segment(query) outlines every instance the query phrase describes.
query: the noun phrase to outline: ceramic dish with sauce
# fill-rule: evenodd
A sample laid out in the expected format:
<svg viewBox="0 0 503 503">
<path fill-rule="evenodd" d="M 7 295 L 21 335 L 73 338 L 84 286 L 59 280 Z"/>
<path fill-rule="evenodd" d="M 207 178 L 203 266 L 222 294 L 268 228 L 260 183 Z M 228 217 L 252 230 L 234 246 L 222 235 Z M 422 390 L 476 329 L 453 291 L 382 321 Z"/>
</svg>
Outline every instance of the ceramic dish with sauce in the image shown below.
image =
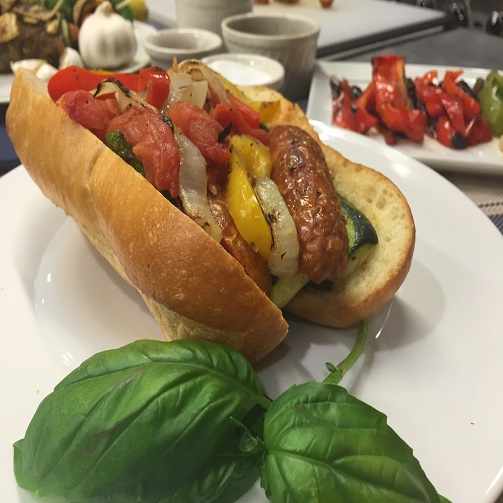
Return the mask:
<svg viewBox="0 0 503 503">
<path fill-rule="evenodd" d="M 225 77 L 231 82 L 237 85 L 260 85 L 267 86 L 276 90 L 280 89 L 284 81 L 284 68 L 282 64 L 270 58 L 261 55 L 233 53 L 223 53 L 206 57 L 201 60 L 211 68 Z"/>
</svg>

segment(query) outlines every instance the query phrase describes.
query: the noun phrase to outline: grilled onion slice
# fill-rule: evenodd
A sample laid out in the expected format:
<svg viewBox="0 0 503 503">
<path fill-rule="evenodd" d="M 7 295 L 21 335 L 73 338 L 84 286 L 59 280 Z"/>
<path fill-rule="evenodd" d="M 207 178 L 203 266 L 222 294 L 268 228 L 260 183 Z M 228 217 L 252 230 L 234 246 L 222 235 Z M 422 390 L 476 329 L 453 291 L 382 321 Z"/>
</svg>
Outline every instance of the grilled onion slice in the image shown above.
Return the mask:
<svg viewBox="0 0 503 503">
<path fill-rule="evenodd" d="M 268 264 L 271 274 L 280 278 L 285 277 L 290 277 L 296 274 L 298 269 L 299 255 L 299 242 L 296 227 L 293 219 L 289 212 L 285 202 L 276 185 L 270 178 L 264 177 L 253 179 L 253 187 L 259 203 L 272 231 L 273 242 L 270 253 Z"/>
<path fill-rule="evenodd" d="M 185 213 L 198 223 L 204 230 L 218 242 L 222 240 L 222 230 L 213 217 L 211 211 L 207 196 L 207 181 L 206 162 L 199 150 L 176 126 L 174 131 L 180 155 L 179 191 Z"/>
</svg>

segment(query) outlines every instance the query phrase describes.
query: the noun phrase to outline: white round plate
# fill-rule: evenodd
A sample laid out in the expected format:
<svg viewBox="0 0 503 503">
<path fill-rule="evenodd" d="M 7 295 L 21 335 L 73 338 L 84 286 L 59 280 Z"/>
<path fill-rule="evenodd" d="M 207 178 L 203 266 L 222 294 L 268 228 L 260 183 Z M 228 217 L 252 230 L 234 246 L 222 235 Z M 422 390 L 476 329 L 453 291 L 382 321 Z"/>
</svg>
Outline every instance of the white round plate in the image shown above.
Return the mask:
<svg viewBox="0 0 503 503">
<path fill-rule="evenodd" d="M 157 31 L 155 27 L 139 21 L 135 21 L 134 24 L 135 33 L 137 38 L 137 50 L 134 59 L 125 67 L 120 69 L 119 71 L 124 73 L 137 71 L 149 64 L 150 59 L 144 48 L 144 40 L 148 35 Z M 10 100 L 10 91 L 13 79 L 13 74 L 0 74 L 0 103 L 8 103 Z"/>
<path fill-rule="evenodd" d="M 410 273 L 392 303 L 371 319 L 369 339 L 362 357 L 341 382 L 350 392 L 388 415 L 390 424 L 410 446 L 439 493 L 458 503 L 493 503 L 503 490 L 503 401 L 500 388 L 503 381 L 503 341 L 500 315 L 503 296 L 503 237 L 487 217 L 455 187 L 426 166 L 365 137 L 316 123 L 322 139 L 348 157 L 383 172 L 399 186 L 411 205 L 417 228 L 417 243 Z M 68 372 L 93 353 L 106 348 L 118 347 L 137 338 L 161 338 L 160 329 L 156 326 L 135 290 L 122 282 L 103 259 L 89 246 L 75 224 L 43 197 L 22 166 L 0 178 L 0 328 L 4 358 L 0 370 L 0 428 L 0 500 L 12 503 L 32 503 L 40 500 L 17 488 L 12 469 L 12 444 L 22 437 L 38 404 Z M 325 361 L 339 362 L 346 356 L 356 337 L 356 329 L 340 331 L 291 320 L 291 331 L 285 341 L 259 364 L 259 374 L 269 396 L 273 398 L 292 384 L 326 377 Z M 267 501 L 258 484 L 241 501 L 259 503 Z"/>
</svg>

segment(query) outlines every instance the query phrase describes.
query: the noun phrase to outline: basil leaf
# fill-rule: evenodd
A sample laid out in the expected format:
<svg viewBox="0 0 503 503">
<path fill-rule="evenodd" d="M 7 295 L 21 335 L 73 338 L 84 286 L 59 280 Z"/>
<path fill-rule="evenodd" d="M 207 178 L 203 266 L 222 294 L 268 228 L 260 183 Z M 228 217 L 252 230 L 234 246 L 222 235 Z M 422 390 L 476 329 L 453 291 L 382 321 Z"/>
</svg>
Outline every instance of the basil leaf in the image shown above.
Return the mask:
<svg viewBox="0 0 503 503">
<path fill-rule="evenodd" d="M 232 441 L 225 452 L 219 453 L 213 457 L 197 479 L 190 482 L 185 488 L 178 490 L 176 495 L 162 499 L 159 503 L 217 502 L 222 503 L 233 503 L 248 491 L 259 477 L 260 459 L 258 455 L 245 454 L 240 451 L 239 442 Z"/>
<path fill-rule="evenodd" d="M 275 400 L 266 414 L 264 426 L 264 441 L 267 454 L 263 461 L 261 482 L 270 501 L 284 503 L 300 501 L 342 503 L 369 501 L 376 503 L 404 502 L 440 502 L 439 497 L 414 456 L 412 450 L 394 431 L 387 423 L 385 415 L 350 395 L 344 388 L 331 384 L 312 382 L 292 387 Z"/>
<path fill-rule="evenodd" d="M 260 428 L 269 401 L 263 395 L 261 385 L 250 363 L 240 354 L 232 349 L 209 342 L 184 340 L 167 343 L 159 341 L 138 341 L 117 350 L 106 351 L 93 356 L 59 383 L 40 405 L 27 429 L 25 437 L 14 445 L 14 468 L 17 481 L 20 486 L 41 496 L 62 496 L 72 501 L 80 501 L 94 497 L 123 496 L 122 501 L 180 501 L 177 497 L 193 485 L 193 493 L 198 491 L 215 494 L 243 492 L 249 488 L 257 473 L 258 453 L 242 452 L 238 447 L 244 436 L 243 430 Z M 213 501 L 201 499 L 193 494 L 189 501 Z"/>
</svg>

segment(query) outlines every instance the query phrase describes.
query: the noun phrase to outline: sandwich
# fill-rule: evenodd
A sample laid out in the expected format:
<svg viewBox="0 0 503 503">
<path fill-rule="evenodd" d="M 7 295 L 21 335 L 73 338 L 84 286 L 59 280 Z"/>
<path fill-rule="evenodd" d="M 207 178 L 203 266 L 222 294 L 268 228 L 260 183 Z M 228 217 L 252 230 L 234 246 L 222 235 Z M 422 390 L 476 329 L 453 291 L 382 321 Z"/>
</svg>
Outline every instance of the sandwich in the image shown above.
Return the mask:
<svg viewBox="0 0 503 503">
<path fill-rule="evenodd" d="M 57 73 L 48 83 L 20 68 L 15 75 L 5 123 L 18 157 L 41 191 L 75 220 L 91 243 L 122 277 L 137 289 L 168 340 L 199 337 L 232 346 L 254 362 L 272 351 L 288 334 L 287 312 L 316 324 L 345 329 L 372 315 L 392 298 L 409 272 L 415 243 L 415 227 L 410 207 L 397 186 L 381 173 L 348 160 L 322 142 L 302 110 L 277 92 L 264 87 L 236 86 L 197 60 L 187 60 L 166 71 L 157 68 L 145 69 L 136 74 L 112 75 L 70 67 Z"/>
</svg>

